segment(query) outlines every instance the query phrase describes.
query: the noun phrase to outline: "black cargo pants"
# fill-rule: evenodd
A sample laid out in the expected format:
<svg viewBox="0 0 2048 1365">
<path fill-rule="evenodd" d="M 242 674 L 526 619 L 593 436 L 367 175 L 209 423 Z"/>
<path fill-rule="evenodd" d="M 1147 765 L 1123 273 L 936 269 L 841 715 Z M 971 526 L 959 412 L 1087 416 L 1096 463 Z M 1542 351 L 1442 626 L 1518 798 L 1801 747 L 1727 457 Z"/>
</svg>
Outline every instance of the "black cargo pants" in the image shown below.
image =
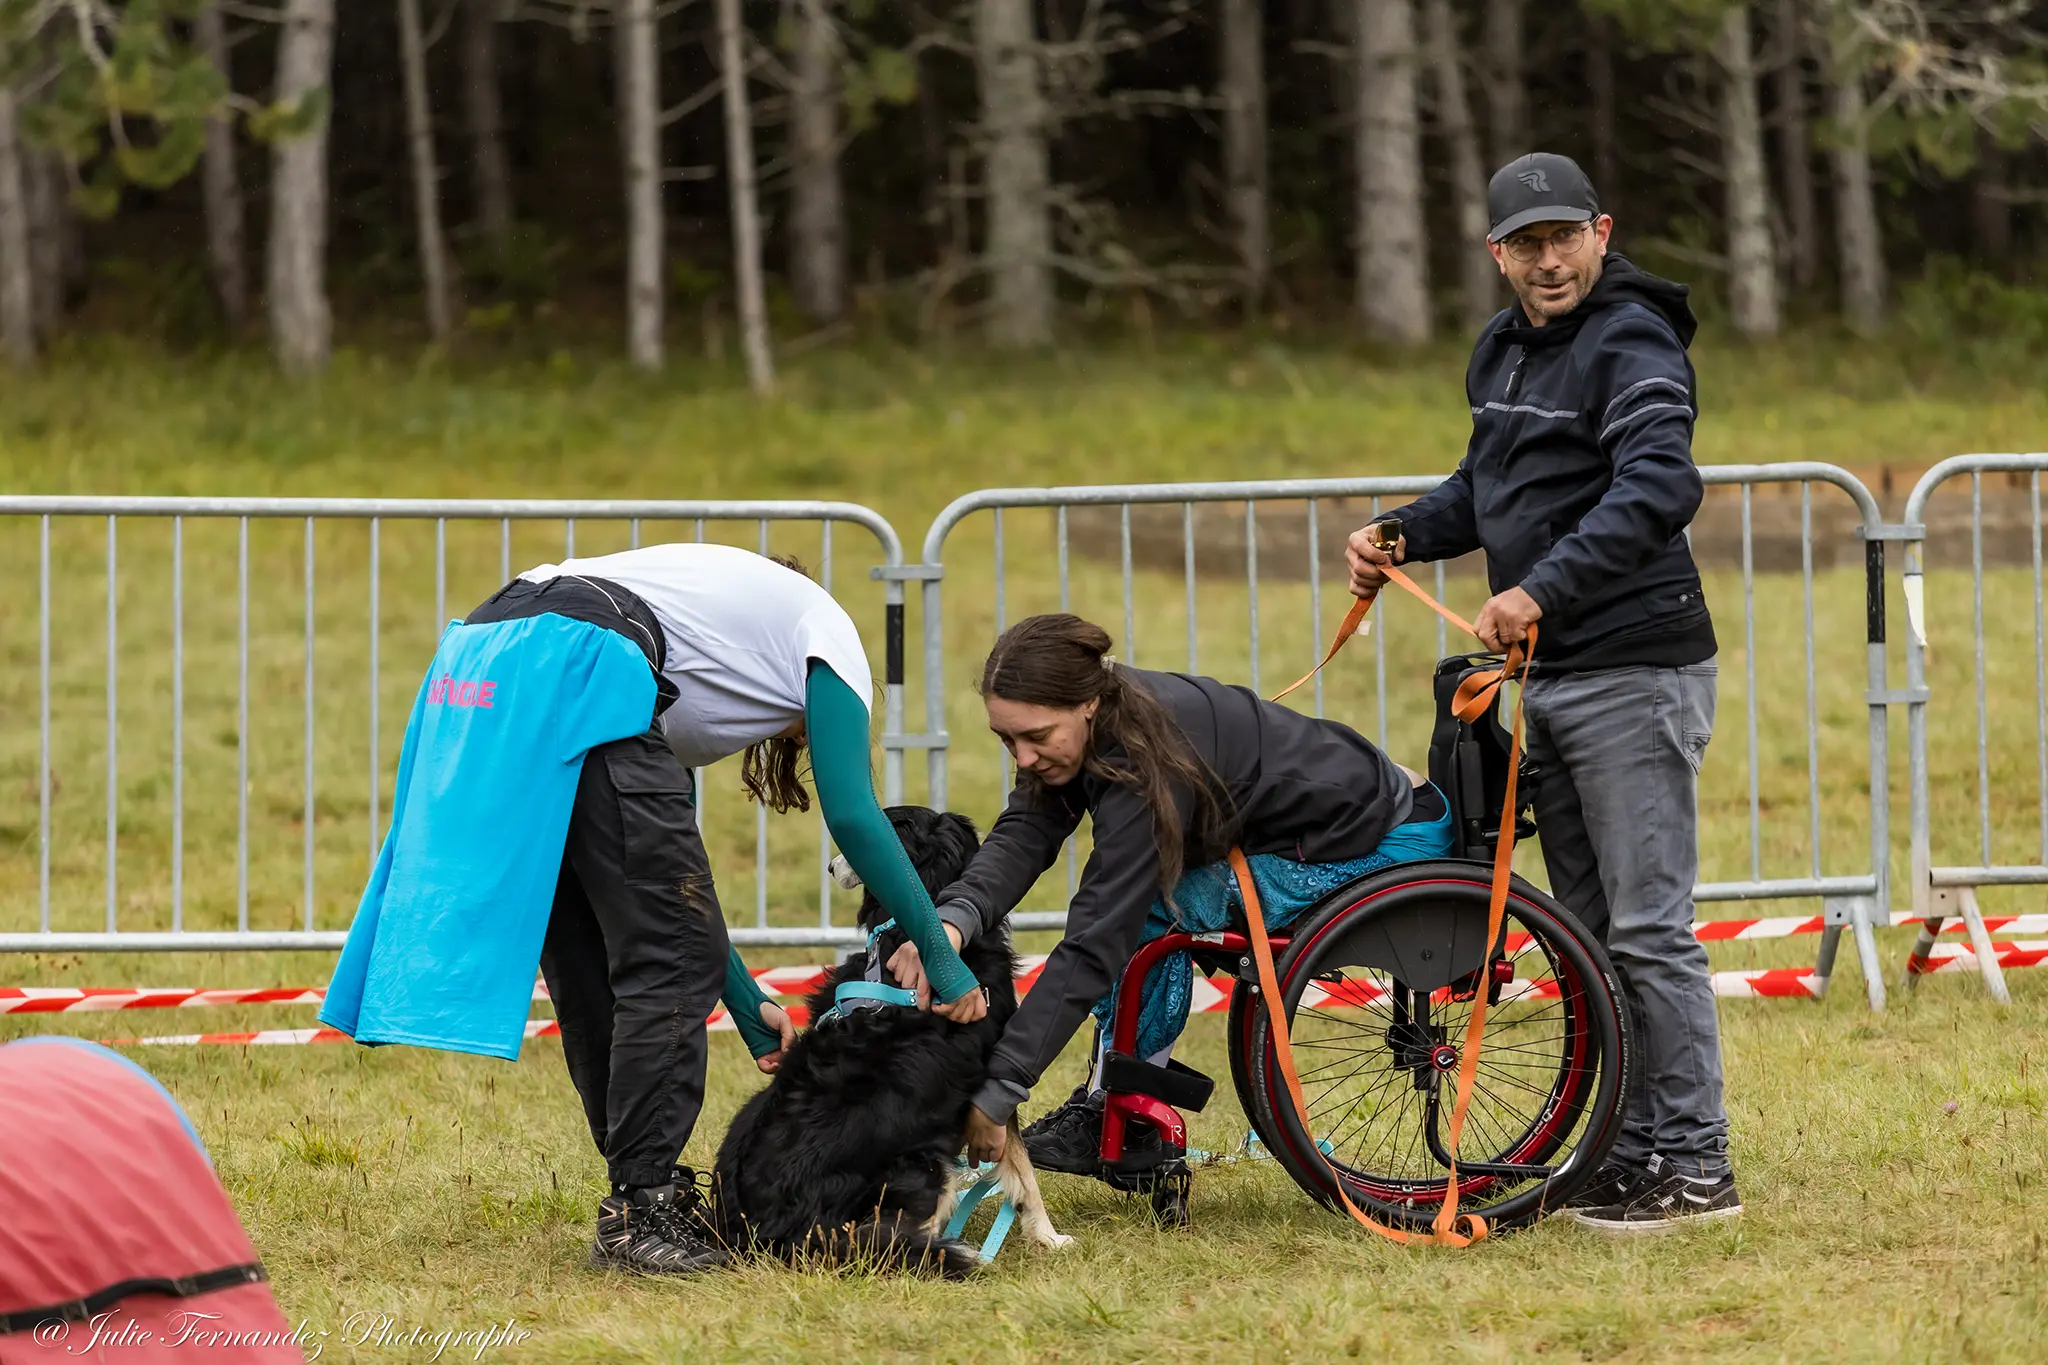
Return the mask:
<svg viewBox="0 0 2048 1365">
<path fill-rule="evenodd" d="M 676 758 L 657 728 L 593 748 L 584 758 L 540 964 L 560 1025 L 567 1066 L 615 1192 L 666 1183 L 702 1109 L 707 1061 L 706 1023 L 723 987 L 729 942 L 697 823 L 691 774 Z M 601 624 L 636 642 L 659 672 L 663 647 L 659 625 L 641 600 L 607 581 L 560 578 L 541 584 L 514 581 L 468 617 L 471 624 L 552 613 Z"/>
</svg>

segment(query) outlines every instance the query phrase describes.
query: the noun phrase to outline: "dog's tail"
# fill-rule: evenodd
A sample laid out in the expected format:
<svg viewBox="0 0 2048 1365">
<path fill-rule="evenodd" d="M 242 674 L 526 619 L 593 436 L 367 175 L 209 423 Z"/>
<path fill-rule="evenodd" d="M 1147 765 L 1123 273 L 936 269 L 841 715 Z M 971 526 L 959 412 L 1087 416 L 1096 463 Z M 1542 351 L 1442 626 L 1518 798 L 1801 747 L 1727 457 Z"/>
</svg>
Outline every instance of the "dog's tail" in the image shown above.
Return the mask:
<svg viewBox="0 0 2048 1365">
<path fill-rule="evenodd" d="M 956 1239 L 945 1238 L 903 1218 L 884 1215 L 861 1223 L 847 1225 L 825 1235 L 824 1254 L 833 1262 L 865 1265 L 878 1270 L 906 1270 L 937 1274 L 946 1279 L 964 1279 L 982 1267 L 981 1258 L 972 1247 Z"/>
</svg>

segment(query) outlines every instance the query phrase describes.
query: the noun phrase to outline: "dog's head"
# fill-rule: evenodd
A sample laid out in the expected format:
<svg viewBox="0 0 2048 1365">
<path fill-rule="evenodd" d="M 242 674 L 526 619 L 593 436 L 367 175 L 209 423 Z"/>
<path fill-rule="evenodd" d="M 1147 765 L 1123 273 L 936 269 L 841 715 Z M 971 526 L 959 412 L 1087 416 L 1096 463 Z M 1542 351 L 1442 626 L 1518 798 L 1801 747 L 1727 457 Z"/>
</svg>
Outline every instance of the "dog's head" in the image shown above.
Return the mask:
<svg viewBox="0 0 2048 1365">
<path fill-rule="evenodd" d="M 885 811 L 926 891 L 934 897 L 963 874 L 980 846 L 978 831 L 969 819 L 957 813 L 936 811 L 920 806 L 895 806 Z M 858 923 L 867 930 L 886 917 L 871 890 L 863 894 Z M 862 885 L 842 853 L 831 860 L 830 871 L 841 886 L 851 890 Z"/>
</svg>

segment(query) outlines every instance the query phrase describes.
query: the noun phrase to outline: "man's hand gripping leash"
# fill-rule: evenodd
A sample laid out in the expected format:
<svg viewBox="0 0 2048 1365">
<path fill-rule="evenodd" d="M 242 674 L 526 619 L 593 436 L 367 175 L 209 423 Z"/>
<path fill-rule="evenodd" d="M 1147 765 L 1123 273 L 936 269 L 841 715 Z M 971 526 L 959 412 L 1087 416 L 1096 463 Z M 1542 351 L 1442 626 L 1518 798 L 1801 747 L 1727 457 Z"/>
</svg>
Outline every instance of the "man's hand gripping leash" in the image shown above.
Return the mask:
<svg viewBox="0 0 2048 1365">
<path fill-rule="evenodd" d="M 1445 1198 L 1428 1233 L 1416 1233 L 1378 1223 L 1351 1200 L 1342 1180 L 1315 1141 L 1282 1007 L 1269 939 L 1249 865 L 1240 849 L 1231 850 L 1230 861 L 1244 901 L 1262 1001 L 1268 1017 L 1269 1036 L 1291 1105 L 1329 1173 L 1333 1190 L 1351 1217 L 1371 1231 L 1397 1244 L 1415 1242 L 1463 1247 L 1487 1237 L 1489 1229 L 1483 1216 L 1458 1213 L 1459 1186 L 1456 1158 L 1474 1086 L 1488 1007 L 1488 992 L 1477 991 L 1464 1037 L 1447 1146 L 1451 1157 Z M 1505 800 L 1496 847 L 1488 915 L 1488 956 L 1481 966 L 1482 980 L 1501 944 L 1505 904 L 1511 880 L 1518 779 L 1523 737 L 1521 690 L 1517 687 Z M 1528 661 L 1536 643 L 1537 627 L 1530 625 L 1525 641 L 1509 649 L 1501 667 L 1474 673 L 1461 684 L 1453 700 L 1454 713 L 1467 723 L 1485 715 L 1503 683 L 1512 676 L 1525 681 Z M 1311 681 L 1360 627 L 1377 596 L 1376 591 L 1354 602 L 1316 668 L 1273 697 L 1276 702 Z M 1380 567 L 1380 572 L 1450 622 L 1478 638 L 1473 626 L 1444 607 L 1390 563 Z M 1378 522 L 1376 548 L 1391 552 L 1398 543 L 1398 522 Z"/>
</svg>

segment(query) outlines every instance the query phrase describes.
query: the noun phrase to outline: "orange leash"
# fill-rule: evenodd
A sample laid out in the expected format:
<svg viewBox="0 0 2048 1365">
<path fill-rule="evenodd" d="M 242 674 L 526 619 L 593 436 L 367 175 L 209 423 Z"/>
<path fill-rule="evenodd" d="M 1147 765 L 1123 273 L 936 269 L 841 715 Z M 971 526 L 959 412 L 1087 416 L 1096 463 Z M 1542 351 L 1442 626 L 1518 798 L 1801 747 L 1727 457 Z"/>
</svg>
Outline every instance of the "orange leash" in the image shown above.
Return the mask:
<svg viewBox="0 0 2048 1365">
<path fill-rule="evenodd" d="M 1496 847 L 1488 913 L 1487 952 L 1464 1037 L 1448 1140 L 1450 1157 L 1446 1196 L 1427 1235 L 1387 1226 L 1374 1219 L 1352 1202 L 1342 1180 L 1316 1144 L 1294 1058 L 1263 914 L 1248 863 L 1241 849 L 1233 849 L 1229 856 L 1245 906 L 1261 992 L 1276 1058 L 1291 1102 L 1313 1149 L 1330 1172 L 1333 1189 L 1351 1217 L 1370 1231 L 1397 1243 L 1419 1242 L 1464 1247 L 1489 1235 L 1486 1220 L 1477 1214 L 1458 1215 L 1459 1186 L 1456 1159 L 1475 1081 L 1488 1007 L 1487 972 L 1500 939 L 1512 870 L 1518 778 L 1523 739 L 1521 691 L 1517 689 L 1504 804 Z M 1501 668 L 1474 673 L 1461 684 L 1452 702 L 1455 715 L 1468 722 L 1483 716 L 1507 678 L 1518 673 L 1523 681 L 1538 632 L 1531 626 L 1526 642 L 1510 649 Z M 1376 597 L 1360 599 L 1348 611 L 1326 653 L 1315 668 L 1273 698 L 1277 701 L 1309 682 L 1357 631 Z M 1451 623 L 1477 636 L 1471 625 L 1440 604 L 1397 569 L 1385 565 L 1387 576 Z"/>
<path fill-rule="evenodd" d="M 1281 700 L 1308 683 L 1330 662 L 1349 639 L 1358 632 L 1376 598 L 1376 593 L 1373 597 L 1356 599 L 1340 624 L 1331 643 L 1317 664 L 1307 673 L 1271 698 L 1275 701 Z M 1471 624 L 1444 606 L 1392 564 L 1381 567 L 1389 579 L 1419 600 L 1449 623 L 1476 637 L 1476 631 Z M 1531 648 L 1535 637 L 1531 632 Z"/>
</svg>

